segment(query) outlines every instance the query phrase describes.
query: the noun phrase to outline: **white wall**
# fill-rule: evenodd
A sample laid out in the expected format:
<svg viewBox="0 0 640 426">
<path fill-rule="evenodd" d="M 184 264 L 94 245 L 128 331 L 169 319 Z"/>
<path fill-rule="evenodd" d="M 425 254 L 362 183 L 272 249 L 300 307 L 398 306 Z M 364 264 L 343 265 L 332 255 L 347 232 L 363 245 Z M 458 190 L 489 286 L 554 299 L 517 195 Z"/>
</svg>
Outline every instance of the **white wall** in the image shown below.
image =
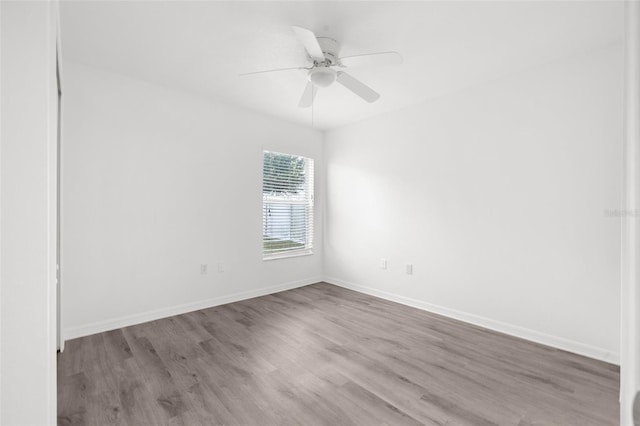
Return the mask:
<svg viewBox="0 0 640 426">
<path fill-rule="evenodd" d="M 605 213 L 620 208 L 620 170 L 622 135 L 622 47 L 610 46 L 466 90 L 450 96 L 323 134 L 202 98 L 76 64 L 66 63 L 63 162 L 63 336 L 70 338 L 317 281 L 322 279 L 598 358 L 619 362 L 620 220 Z M 268 262 L 261 261 L 261 154 L 262 148 L 310 156 L 316 159 L 316 255 Z M 404 263 L 414 264 L 414 275 L 404 274 Z M 379 269 L 380 258 L 389 259 L 389 270 Z M 199 274 L 202 263 L 210 265 L 208 275 Z M 217 273 L 217 262 L 224 263 L 224 272 Z"/>
<path fill-rule="evenodd" d="M 286 123 L 250 112 L 129 78 L 66 62 L 63 125 L 63 211 L 62 272 L 64 337 L 69 338 L 287 288 L 319 281 L 322 277 L 322 132 Z M 307 156 L 316 159 L 316 250 L 314 255 L 266 262 L 262 260 L 261 208 L 262 148 Z M 208 275 L 200 275 L 200 264 L 208 264 Z M 218 262 L 224 263 L 224 273 L 217 272 Z"/>
<path fill-rule="evenodd" d="M 622 124 L 622 47 L 612 46 L 475 87 L 434 101 L 328 132 L 325 149 L 326 177 L 325 273 L 326 280 L 602 359 L 618 362 L 619 350 L 620 219 L 604 215 L 606 209 L 619 209 Z M 414 275 L 405 275 L 404 263 L 414 264 Z M 381 257 L 390 261 L 387 271 L 378 267 Z"/>
<path fill-rule="evenodd" d="M 1 104 L 0 203 L 1 209 L 0 232 L 0 275 L 1 289 L 0 312 L 0 425 L 43 425 L 56 423 L 55 258 L 56 190 L 56 111 L 57 93 L 55 75 L 55 44 L 57 5 L 52 2 L 0 2 L 1 25 Z"/>
</svg>

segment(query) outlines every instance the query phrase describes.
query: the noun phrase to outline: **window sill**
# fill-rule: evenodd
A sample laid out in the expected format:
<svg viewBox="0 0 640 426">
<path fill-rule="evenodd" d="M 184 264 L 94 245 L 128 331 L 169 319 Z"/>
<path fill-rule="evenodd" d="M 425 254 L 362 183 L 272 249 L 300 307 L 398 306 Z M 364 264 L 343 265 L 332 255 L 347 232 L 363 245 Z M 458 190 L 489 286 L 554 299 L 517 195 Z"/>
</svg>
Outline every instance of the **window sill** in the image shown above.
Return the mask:
<svg viewBox="0 0 640 426">
<path fill-rule="evenodd" d="M 267 257 L 263 257 L 263 261 L 269 261 L 289 258 L 294 257 L 299 257 L 304 256 L 313 255 L 313 251 L 311 250 L 301 250 L 303 251 L 290 252 L 276 255 L 272 255 Z"/>
</svg>

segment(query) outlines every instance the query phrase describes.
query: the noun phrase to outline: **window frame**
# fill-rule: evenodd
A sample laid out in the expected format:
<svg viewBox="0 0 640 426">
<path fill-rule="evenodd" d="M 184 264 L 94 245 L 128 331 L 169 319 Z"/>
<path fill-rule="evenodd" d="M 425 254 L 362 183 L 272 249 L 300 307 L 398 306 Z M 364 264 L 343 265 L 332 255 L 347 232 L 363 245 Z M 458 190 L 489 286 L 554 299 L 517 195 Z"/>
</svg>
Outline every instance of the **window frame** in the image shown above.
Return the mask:
<svg viewBox="0 0 640 426">
<path fill-rule="evenodd" d="M 313 255 L 313 250 L 315 222 L 314 218 L 315 214 L 315 161 L 312 157 L 296 154 L 271 150 L 263 148 L 262 153 L 262 237 L 262 257 L 263 261 L 268 261 L 303 256 Z M 304 206 L 305 228 L 305 242 L 304 247 L 273 253 L 267 253 L 264 248 L 265 240 L 265 204 L 273 205 L 292 206 Z M 304 199 L 297 199 L 293 198 L 287 199 L 281 196 L 265 194 L 264 190 L 265 182 L 265 175 L 264 171 L 265 161 L 265 154 L 271 154 L 302 158 L 305 160 L 305 177 L 304 182 L 306 195 Z"/>
</svg>

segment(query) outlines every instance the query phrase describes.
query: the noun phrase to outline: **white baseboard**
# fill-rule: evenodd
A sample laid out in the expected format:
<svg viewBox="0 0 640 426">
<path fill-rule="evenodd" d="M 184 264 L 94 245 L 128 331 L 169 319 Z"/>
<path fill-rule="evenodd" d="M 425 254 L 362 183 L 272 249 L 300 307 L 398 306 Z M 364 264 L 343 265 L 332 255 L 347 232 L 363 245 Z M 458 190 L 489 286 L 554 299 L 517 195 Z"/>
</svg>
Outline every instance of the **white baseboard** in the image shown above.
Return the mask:
<svg viewBox="0 0 640 426">
<path fill-rule="evenodd" d="M 619 354 L 571 340 L 498 321 L 488 318 L 429 303 L 424 301 L 403 296 L 369 287 L 344 281 L 333 277 L 312 277 L 306 279 L 213 298 L 164 308 L 127 316 L 92 323 L 82 326 L 67 328 L 63 331 L 64 339 L 67 340 L 138 324 L 185 313 L 275 293 L 300 287 L 322 281 L 362 293 L 459 320 L 489 329 L 549 346 L 618 365 L 620 364 Z M 61 346 L 63 351 L 64 345 L 64 340 Z"/>
<path fill-rule="evenodd" d="M 620 354 L 603 349 L 560 337 L 551 335 L 530 329 L 513 325 L 488 318 L 429 303 L 424 301 L 403 296 L 365 286 L 348 282 L 332 277 L 325 277 L 324 282 L 359 292 L 423 310 L 472 324 L 485 328 L 570 352 L 614 364 L 620 365 Z"/>
<path fill-rule="evenodd" d="M 317 276 L 302 280 L 231 294 L 184 304 L 176 305 L 132 315 L 97 322 L 75 327 L 66 328 L 63 334 L 65 340 L 70 340 L 76 338 L 112 330 L 142 323 L 198 310 L 262 296 L 296 288 L 322 281 L 322 277 Z"/>
</svg>

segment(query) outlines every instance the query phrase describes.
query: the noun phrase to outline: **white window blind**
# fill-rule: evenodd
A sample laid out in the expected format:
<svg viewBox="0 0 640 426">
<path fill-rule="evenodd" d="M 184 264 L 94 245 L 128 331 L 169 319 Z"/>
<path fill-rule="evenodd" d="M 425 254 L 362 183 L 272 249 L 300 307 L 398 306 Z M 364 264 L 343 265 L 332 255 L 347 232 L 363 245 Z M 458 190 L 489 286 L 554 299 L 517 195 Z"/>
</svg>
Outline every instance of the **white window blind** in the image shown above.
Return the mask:
<svg viewBox="0 0 640 426">
<path fill-rule="evenodd" d="M 267 151 L 263 152 L 263 259 L 271 259 L 312 253 L 313 243 L 313 233 L 314 169 L 313 159 L 299 156 Z"/>
</svg>

